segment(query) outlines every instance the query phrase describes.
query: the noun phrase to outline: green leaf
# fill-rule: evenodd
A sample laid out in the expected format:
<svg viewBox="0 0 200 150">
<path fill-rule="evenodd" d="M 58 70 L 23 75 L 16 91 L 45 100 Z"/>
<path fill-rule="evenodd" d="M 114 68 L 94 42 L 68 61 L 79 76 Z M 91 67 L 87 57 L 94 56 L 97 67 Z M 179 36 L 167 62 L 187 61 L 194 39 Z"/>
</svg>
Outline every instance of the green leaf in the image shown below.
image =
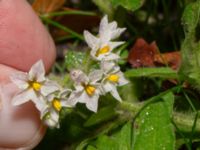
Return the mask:
<svg viewBox="0 0 200 150">
<path fill-rule="evenodd" d="M 103 13 L 108 14 L 108 15 L 111 19 L 113 16 L 114 10 L 110 1 L 108 0 L 92 0 L 99 8 Z"/>
<path fill-rule="evenodd" d="M 112 118 L 117 115 L 115 111 L 114 112 L 114 107 L 112 106 L 108 106 L 106 107 L 105 107 L 101 109 L 95 114 L 94 114 L 85 122 L 84 126 L 87 127 L 98 124 L 102 122 L 106 121 Z"/>
<path fill-rule="evenodd" d="M 99 150 L 131 150 L 131 135 L 132 129 L 131 131 L 132 125 L 129 121 L 128 123 L 127 123 L 115 134 L 111 136 L 103 135 L 99 136 L 97 140 L 93 143 L 95 143 L 95 147 Z M 88 145 L 87 149 L 89 147 Z"/>
<path fill-rule="evenodd" d="M 132 69 L 125 72 L 125 76 L 128 77 L 154 77 L 169 78 L 177 78 L 177 74 L 176 71 L 175 71 L 170 68 L 166 67 L 163 67 L 159 68 L 144 68 Z"/>
<path fill-rule="evenodd" d="M 141 92 L 140 90 L 142 89 L 137 86 L 137 81 L 133 80 L 129 80 L 129 83 L 128 84 L 123 86 L 120 88 L 119 87 L 119 91 L 123 100 L 123 101 L 127 101 L 132 102 L 138 101 L 138 98 Z"/>
<path fill-rule="evenodd" d="M 147 150 L 145 149 L 152 150 L 163 150 L 161 149 L 169 150 L 173 150 L 175 146 L 175 137 L 172 122 L 171 124 L 172 111 L 173 107 L 174 97 L 173 93 L 170 92 L 159 98 L 161 100 L 150 104 L 142 110 L 138 117 L 136 118 L 134 131 L 133 142 L 133 146 L 134 150 Z"/>
<path fill-rule="evenodd" d="M 182 18 L 182 20 L 184 27 L 185 33 L 187 33 L 194 32 L 197 25 L 199 21 L 200 13 L 200 1 L 196 1 L 195 3 L 192 3 L 188 5 L 187 6 L 184 11 Z"/>
<path fill-rule="evenodd" d="M 96 142 L 97 142 L 96 145 L 97 149 L 100 150 L 119 150 L 118 147 L 118 146 L 117 142 L 113 139 L 105 135 L 103 135 L 99 137 Z"/>
<path fill-rule="evenodd" d="M 196 29 L 198 25 L 200 17 L 200 2 L 199 0 L 195 2 L 188 5 L 187 6 L 183 14 L 182 20 L 184 27 L 185 35 L 185 39 L 183 43 L 182 42 L 181 50 L 182 62 L 181 67 L 179 71 L 179 75 L 185 80 L 188 80 L 192 85 L 193 86 L 199 89 L 200 89 L 200 62 L 200 44 L 199 39 L 195 36 L 200 33 L 196 33 Z"/>
<path fill-rule="evenodd" d="M 118 142 L 118 149 L 121 150 L 130 150 L 131 148 L 131 136 L 132 132 L 131 127 L 132 129 L 132 124 L 129 122 L 123 126 L 120 132 L 118 132 L 115 136 L 117 142 L 118 140 L 117 144 Z"/>
<path fill-rule="evenodd" d="M 87 147 L 87 150 L 98 150 L 96 148 L 90 145 Z"/>
<path fill-rule="evenodd" d="M 115 6 L 121 5 L 123 7 L 129 10 L 134 11 L 138 9 L 143 5 L 144 1 L 145 0 L 111 0 L 112 4 Z"/>
</svg>

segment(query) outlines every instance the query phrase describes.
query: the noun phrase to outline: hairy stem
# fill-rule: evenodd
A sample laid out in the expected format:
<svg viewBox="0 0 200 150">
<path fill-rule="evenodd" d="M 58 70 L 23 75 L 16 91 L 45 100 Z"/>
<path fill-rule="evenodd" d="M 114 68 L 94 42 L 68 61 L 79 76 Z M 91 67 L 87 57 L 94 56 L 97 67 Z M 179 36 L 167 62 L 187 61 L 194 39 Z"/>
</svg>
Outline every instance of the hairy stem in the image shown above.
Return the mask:
<svg viewBox="0 0 200 150">
<path fill-rule="evenodd" d="M 191 132 L 191 130 L 193 127 L 194 122 L 195 118 L 195 113 L 191 114 L 184 114 L 179 112 L 175 112 L 174 110 L 173 114 L 173 118 L 172 116 L 173 121 L 181 131 L 186 132 Z M 120 103 L 119 110 L 123 110 L 123 111 L 131 113 L 132 117 L 135 117 L 138 113 L 139 112 L 144 108 L 145 103 L 134 103 L 134 104 L 132 103 L 123 101 L 123 102 Z M 200 118 L 197 118 L 196 121 L 196 126 L 194 132 L 200 132 Z"/>
</svg>

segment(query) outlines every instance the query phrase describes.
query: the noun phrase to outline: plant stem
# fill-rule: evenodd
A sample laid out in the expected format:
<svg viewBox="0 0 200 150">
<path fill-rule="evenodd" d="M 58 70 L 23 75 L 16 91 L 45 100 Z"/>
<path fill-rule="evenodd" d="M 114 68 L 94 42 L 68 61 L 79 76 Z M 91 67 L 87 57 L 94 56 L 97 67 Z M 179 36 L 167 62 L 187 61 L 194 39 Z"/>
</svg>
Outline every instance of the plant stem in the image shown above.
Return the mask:
<svg viewBox="0 0 200 150">
<path fill-rule="evenodd" d="M 52 20 L 53 19 L 46 18 L 48 17 L 41 17 L 42 20 L 47 23 L 58 28 L 62 29 L 64 31 L 69 33 L 75 37 L 76 37 L 81 40 L 84 40 L 83 36 L 74 31 L 70 29 L 65 26 L 64 26 L 57 22 Z"/>
<path fill-rule="evenodd" d="M 65 11 L 53 12 L 42 15 L 39 17 L 53 17 L 57 16 L 70 15 L 82 15 L 89 16 L 93 16 L 97 15 L 93 12 L 82 11 L 76 10 L 69 10 Z"/>
</svg>

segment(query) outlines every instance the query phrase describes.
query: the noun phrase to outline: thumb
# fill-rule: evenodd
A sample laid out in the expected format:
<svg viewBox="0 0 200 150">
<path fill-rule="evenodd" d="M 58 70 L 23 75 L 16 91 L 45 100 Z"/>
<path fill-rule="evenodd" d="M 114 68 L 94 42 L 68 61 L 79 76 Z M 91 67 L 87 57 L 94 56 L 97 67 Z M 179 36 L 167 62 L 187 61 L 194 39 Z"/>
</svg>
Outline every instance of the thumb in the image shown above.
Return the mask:
<svg viewBox="0 0 200 150">
<path fill-rule="evenodd" d="M 12 83 L 9 80 L 8 76 L 18 71 L 4 65 L 0 65 L 0 72 L 1 76 L 0 81 L 0 149 L 31 149 L 36 145 L 37 145 L 42 138 L 45 132 L 45 128 L 42 123 L 39 117 L 39 113 L 34 106 L 33 103 L 29 102 L 23 105 L 18 106 L 14 106 L 10 103 L 12 98 L 18 91 L 17 87 Z"/>
<path fill-rule="evenodd" d="M 31 102 L 18 106 L 11 106 L 11 100 L 13 96 L 18 90 L 16 86 L 11 83 L 9 76 L 19 70 L 27 72 L 30 68 L 37 60 L 42 59 L 45 65 L 45 69 L 49 70 L 55 59 L 55 46 L 52 39 L 45 29 L 44 27 L 29 5 L 26 0 L 0 0 L 0 54 L 1 52 L 0 59 L 0 149 L 21 149 L 31 149 L 39 143 L 43 136 L 45 132 L 45 127 L 43 127 L 39 117 L 39 114 L 35 107 Z"/>
<path fill-rule="evenodd" d="M 51 37 L 48 33 L 38 17 L 34 12 L 31 7 L 27 2 L 27 0 L 0 0 L 0 53 L 1 51 L 0 59 L 0 63 L 17 69 L 23 71 L 28 71 L 33 64 L 40 59 L 42 59 L 44 63 L 47 70 L 51 67 L 55 59 L 55 46 Z"/>
</svg>

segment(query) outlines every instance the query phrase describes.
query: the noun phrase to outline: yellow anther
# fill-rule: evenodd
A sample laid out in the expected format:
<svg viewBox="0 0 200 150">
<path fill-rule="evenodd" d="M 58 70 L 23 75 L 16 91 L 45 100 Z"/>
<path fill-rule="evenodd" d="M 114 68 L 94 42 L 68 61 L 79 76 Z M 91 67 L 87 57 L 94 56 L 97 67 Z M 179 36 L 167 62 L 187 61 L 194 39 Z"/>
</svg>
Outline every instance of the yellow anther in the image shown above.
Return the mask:
<svg viewBox="0 0 200 150">
<path fill-rule="evenodd" d="M 57 109 L 58 113 L 60 111 L 62 107 L 60 101 L 61 100 L 55 99 L 52 101 L 52 105 L 56 111 Z"/>
<path fill-rule="evenodd" d="M 113 82 L 116 83 L 119 81 L 119 75 L 113 74 L 109 76 L 108 76 L 107 80 L 108 78 L 108 80 Z"/>
<path fill-rule="evenodd" d="M 86 93 L 90 96 L 92 96 L 94 94 L 95 90 L 96 90 L 94 86 L 88 85 L 86 85 L 85 88 Z"/>
<path fill-rule="evenodd" d="M 30 87 L 32 87 L 35 91 L 39 91 L 40 90 L 42 85 L 39 83 L 35 81 L 33 81 L 29 83 Z"/>
<path fill-rule="evenodd" d="M 97 51 L 96 55 L 97 57 L 102 54 L 108 53 L 110 51 L 110 47 L 107 45 Z"/>
</svg>

